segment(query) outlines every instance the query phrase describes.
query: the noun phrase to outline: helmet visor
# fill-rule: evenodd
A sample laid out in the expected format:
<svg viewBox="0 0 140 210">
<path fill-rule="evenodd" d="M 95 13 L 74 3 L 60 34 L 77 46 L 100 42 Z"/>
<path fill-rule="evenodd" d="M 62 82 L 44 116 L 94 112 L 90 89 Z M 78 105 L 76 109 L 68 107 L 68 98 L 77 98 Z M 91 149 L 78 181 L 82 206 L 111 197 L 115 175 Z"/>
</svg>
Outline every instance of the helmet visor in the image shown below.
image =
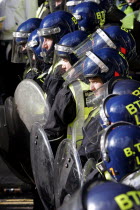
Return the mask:
<svg viewBox="0 0 140 210">
<path fill-rule="evenodd" d="M 66 72 L 63 76 L 64 80 L 69 84 L 74 81 L 78 79 L 80 79 L 84 81 L 88 81 L 87 78 L 91 78 L 99 76 L 101 73 L 108 72 L 109 70 L 107 66 L 93 53 L 90 51 L 88 51 L 85 56 L 78 61 L 75 65 L 73 65 L 71 69 Z"/>
<path fill-rule="evenodd" d="M 37 45 L 39 44 L 38 41 L 34 40 L 32 40 L 28 42 L 26 46 L 26 48 L 30 64 L 31 69 L 35 69 L 33 70 L 37 69 L 37 65 L 39 60 L 43 61 L 42 60 L 44 59 L 40 56 L 42 55 L 41 52 L 40 47 Z"/>
<path fill-rule="evenodd" d="M 94 51 L 95 46 L 98 46 L 98 49 L 106 47 L 108 47 L 116 49 L 116 45 L 113 42 L 102 29 L 98 28 L 100 29 L 98 29 L 85 40 L 80 44 L 73 49 L 74 52 L 79 58 L 83 56 L 88 51 L 92 50 Z M 100 40 L 103 40 L 102 45 L 100 45 Z M 97 36 L 97 40 L 96 38 Z"/>
<path fill-rule="evenodd" d="M 30 33 L 17 32 L 13 32 L 13 36 L 12 49 L 11 62 L 16 63 L 26 63 L 27 59 L 27 56 L 26 45 L 29 34 Z"/>
<path fill-rule="evenodd" d="M 62 76 L 63 74 L 69 70 L 72 66 L 70 62 L 70 57 L 69 55 L 71 54 L 72 50 L 73 49 L 67 46 L 55 44 L 55 48 L 53 60 L 52 70 L 54 77 Z"/>
</svg>

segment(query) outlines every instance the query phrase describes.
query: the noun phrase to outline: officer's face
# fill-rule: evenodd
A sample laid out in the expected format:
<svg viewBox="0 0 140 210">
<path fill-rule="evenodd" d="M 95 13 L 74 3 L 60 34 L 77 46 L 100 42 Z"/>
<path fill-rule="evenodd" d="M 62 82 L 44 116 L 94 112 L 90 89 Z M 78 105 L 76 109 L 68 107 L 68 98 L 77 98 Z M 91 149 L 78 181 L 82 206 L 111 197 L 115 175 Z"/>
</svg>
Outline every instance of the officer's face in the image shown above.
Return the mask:
<svg viewBox="0 0 140 210">
<path fill-rule="evenodd" d="M 53 43 L 53 39 L 51 38 L 44 38 L 42 46 L 42 48 L 48 50 L 52 47 Z"/>
<path fill-rule="evenodd" d="M 62 0 L 57 0 L 55 3 L 56 8 L 58 6 L 62 3 Z"/>
<path fill-rule="evenodd" d="M 101 79 L 102 78 L 96 77 L 94 78 L 89 79 L 90 85 L 90 90 L 93 91 L 97 90 L 99 88 L 103 85 L 103 83 Z"/>
<path fill-rule="evenodd" d="M 22 52 L 26 50 L 27 47 L 26 44 L 23 44 L 22 46 L 21 44 Z"/>
<path fill-rule="evenodd" d="M 65 59 L 62 59 L 62 68 L 64 71 L 68 71 L 71 67 L 71 65 L 69 61 L 70 60 Z"/>
<path fill-rule="evenodd" d="M 126 0 L 126 2 L 130 4 L 133 3 L 137 2 L 137 0 Z"/>
</svg>

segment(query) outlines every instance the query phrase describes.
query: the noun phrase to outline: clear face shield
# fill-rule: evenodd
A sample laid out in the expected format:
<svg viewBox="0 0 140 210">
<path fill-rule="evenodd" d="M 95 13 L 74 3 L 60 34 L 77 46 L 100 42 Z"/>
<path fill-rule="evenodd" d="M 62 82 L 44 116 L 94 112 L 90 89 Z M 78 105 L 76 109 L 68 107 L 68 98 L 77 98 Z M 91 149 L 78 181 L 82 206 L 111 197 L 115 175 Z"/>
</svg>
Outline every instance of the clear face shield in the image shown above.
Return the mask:
<svg viewBox="0 0 140 210">
<path fill-rule="evenodd" d="M 67 46 L 55 44 L 54 58 L 53 59 L 52 72 L 55 78 L 56 77 L 61 76 L 71 68 L 72 66 L 70 62 L 69 56 L 72 52 L 72 48 Z"/>
<path fill-rule="evenodd" d="M 78 80 L 80 79 L 81 80 L 89 83 L 89 79 L 88 81 L 87 77 L 90 78 L 97 77 L 99 73 L 105 73 L 109 71 L 108 67 L 93 53 L 90 51 L 89 50 L 83 58 L 82 58 L 72 66 L 72 68 L 67 71 L 63 76 L 64 80 L 65 80 L 65 84 L 69 84 L 78 79 Z"/>
<path fill-rule="evenodd" d="M 65 10 L 65 7 L 66 3 L 65 5 L 66 0 L 50 0 L 48 1 L 51 13 L 59 10 Z"/>
<path fill-rule="evenodd" d="M 13 32 L 13 36 L 12 49 L 11 62 L 16 63 L 26 63 L 28 57 L 27 56 L 26 45 L 28 37 L 30 34 L 31 33 L 17 32 Z"/>
<path fill-rule="evenodd" d="M 54 49 L 54 41 L 52 37 L 53 34 L 56 34 L 60 32 L 62 30 L 58 27 L 54 28 L 55 27 L 52 27 L 48 28 L 43 28 L 38 30 L 38 34 L 39 36 L 42 53 L 42 56 L 45 63 L 51 63 L 53 59 Z"/>
<path fill-rule="evenodd" d="M 104 42 L 104 46 L 103 43 L 101 47 L 104 48 L 102 47 L 107 47 L 108 45 L 108 47 L 116 49 L 116 45 L 113 42 L 102 29 L 98 28 L 100 29 L 98 29 L 80 44 L 78 45 L 74 48 L 73 49 L 73 53 L 77 55 L 76 56 L 80 58 L 85 55 L 86 52 L 91 50 L 94 49 L 94 44 L 97 45 L 98 45 L 98 41 L 100 45 L 100 40 L 101 38 Z M 98 35 L 99 35 L 99 40 L 94 38 Z"/>
<path fill-rule="evenodd" d="M 91 95 L 87 97 L 87 99 L 86 103 L 87 107 L 91 107 L 91 106 L 95 107 L 99 107 L 102 103 L 103 99 L 108 95 L 108 88 L 109 82 L 106 82 L 106 83 L 101 86 L 101 87 L 96 90 L 91 94 L 89 94 Z"/>
<path fill-rule="evenodd" d="M 34 41 L 32 40 L 28 42 L 26 46 L 28 58 L 30 63 L 30 68 L 35 71 L 39 70 L 38 69 L 39 62 L 40 64 L 43 60 L 42 56 L 40 55 L 42 55 L 41 50 L 40 50 L 38 45 L 39 45 L 38 41 L 34 40 Z M 38 56 L 35 52 L 34 46 L 35 47 L 39 49 L 35 49 L 38 51 Z"/>
</svg>

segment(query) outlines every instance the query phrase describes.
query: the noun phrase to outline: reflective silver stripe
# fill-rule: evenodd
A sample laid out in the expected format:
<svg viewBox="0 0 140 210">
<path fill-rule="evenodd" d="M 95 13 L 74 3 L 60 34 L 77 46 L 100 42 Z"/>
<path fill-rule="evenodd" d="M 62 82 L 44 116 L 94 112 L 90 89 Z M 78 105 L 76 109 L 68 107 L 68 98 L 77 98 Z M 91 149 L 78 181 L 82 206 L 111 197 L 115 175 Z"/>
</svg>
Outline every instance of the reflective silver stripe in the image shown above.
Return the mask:
<svg viewBox="0 0 140 210">
<path fill-rule="evenodd" d="M 30 34 L 31 33 L 18 32 L 13 32 L 13 37 L 20 38 L 28 38 Z"/>
<path fill-rule="evenodd" d="M 104 43 L 108 43 L 106 44 L 111 48 L 112 48 L 116 49 L 117 47 L 116 46 L 108 36 L 102 29 L 97 29 L 96 31 L 101 38 L 106 42 Z"/>
<path fill-rule="evenodd" d="M 101 73 L 106 72 L 110 71 L 109 70 L 109 68 L 98 58 L 95 54 L 90 51 L 89 50 L 86 54 L 92 61 L 93 59 L 93 62 L 97 64 L 100 68 L 101 69 Z"/>
<path fill-rule="evenodd" d="M 81 20 L 81 15 L 79 15 L 75 13 L 75 14 L 72 15 L 77 19 L 75 20 Z"/>
<path fill-rule="evenodd" d="M 73 52 L 71 47 L 61 45 L 55 44 L 55 50 L 65 52 L 72 53 Z"/>
<path fill-rule="evenodd" d="M 34 42 L 33 40 L 27 43 L 27 47 L 31 47 L 31 48 L 39 44 L 38 43 L 36 40 Z"/>
<path fill-rule="evenodd" d="M 53 34 L 56 34 L 60 32 L 62 30 L 58 27 L 54 28 L 43 28 L 38 30 L 38 34 L 41 36 L 45 36 Z"/>
<path fill-rule="evenodd" d="M 71 2 L 67 2 L 66 5 L 67 6 L 72 6 L 80 4 L 82 1 L 69 1 Z"/>
<path fill-rule="evenodd" d="M 90 1 L 94 2 L 98 4 L 100 3 L 100 0 L 85 0 L 85 2 L 89 2 Z"/>
</svg>

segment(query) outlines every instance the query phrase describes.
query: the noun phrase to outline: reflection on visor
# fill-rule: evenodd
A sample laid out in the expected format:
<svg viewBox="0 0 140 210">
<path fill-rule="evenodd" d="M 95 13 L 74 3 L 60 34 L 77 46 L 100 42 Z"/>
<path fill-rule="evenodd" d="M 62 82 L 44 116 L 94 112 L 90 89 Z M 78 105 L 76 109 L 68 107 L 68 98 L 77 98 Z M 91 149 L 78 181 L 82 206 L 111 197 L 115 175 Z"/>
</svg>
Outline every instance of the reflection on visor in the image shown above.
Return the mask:
<svg viewBox="0 0 140 210">
<path fill-rule="evenodd" d="M 36 40 L 32 41 L 34 40 L 31 41 L 27 43 L 27 47 L 30 47 L 31 48 L 38 45 L 39 44 Z"/>
<path fill-rule="evenodd" d="M 81 20 L 82 18 L 82 16 L 75 13 L 75 14 L 72 15 L 77 19 L 75 20 Z"/>
<path fill-rule="evenodd" d="M 13 32 L 13 37 L 20 38 L 28 38 L 30 34 L 31 33 L 18 32 Z"/>
<path fill-rule="evenodd" d="M 109 70 L 109 69 L 96 55 L 90 51 L 85 54 L 88 56 L 98 67 L 99 65 L 100 70 L 101 68 L 101 73 L 108 72 Z"/>
<path fill-rule="evenodd" d="M 83 57 L 81 56 L 85 55 L 86 52 L 91 50 L 94 46 L 94 37 L 98 34 L 110 48 L 114 48 L 114 49 L 118 48 L 116 46 L 106 33 L 101 29 L 100 28 L 98 29 L 85 40 L 79 45 L 74 48 L 73 51 L 77 56 L 78 57 Z"/>
<path fill-rule="evenodd" d="M 94 2 L 98 4 L 100 4 L 100 0 L 85 0 L 85 2 L 89 2 L 90 1 Z"/>
<path fill-rule="evenodd" d="M 98 34 L 105 42 L 110 48 L 112 48 L 116 49 L 116 46 L 108 36 L 102 29 L 97 29 L 97 31 L 96 31 Z"/>
<path fill-rule="evenodd" d="M 81 43 L 74 48 L 73 49 L 73 53 L 79 58 L 85 55 L 86 52 L 91 50 L 94 44 L 94 39 L 93 38 L 95 33 L 94 33 L 87 38 Z"/>
</svg>

